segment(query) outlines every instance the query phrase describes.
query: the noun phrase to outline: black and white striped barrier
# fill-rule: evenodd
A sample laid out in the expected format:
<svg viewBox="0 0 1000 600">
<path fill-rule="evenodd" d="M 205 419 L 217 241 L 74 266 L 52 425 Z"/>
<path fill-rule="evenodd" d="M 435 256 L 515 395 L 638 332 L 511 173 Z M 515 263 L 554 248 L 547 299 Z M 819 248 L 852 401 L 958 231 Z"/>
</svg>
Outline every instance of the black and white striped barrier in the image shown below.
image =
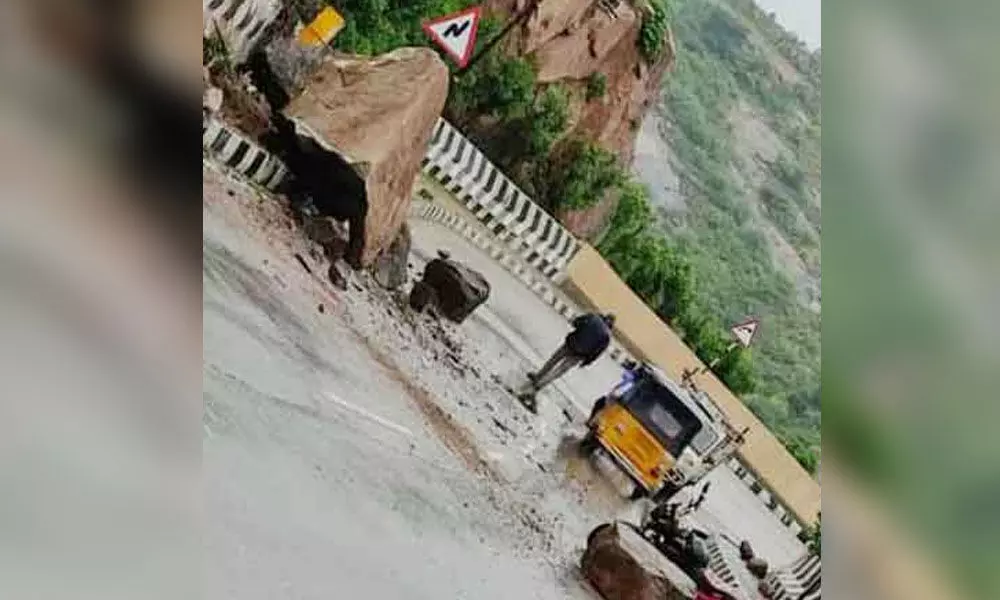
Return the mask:
<svg viewBox="0 0 1000 600">
<path fill-rule="evenodd" d="M 737 597 L 744 600 L 748 600 L 759 597 L 756 584 L 749 576 L 736 549 L 720 537 L 719 533 L 711 533 L 706 541 L 709 561 L 709 569 L 720 579 L 737 593 Z M 737 573 L 742 572 L 742 577 Z"/>
<path fill-rule="evenodd" d="M 442 184 L 472 212 L 480 222 L 499 239 L 514 248 L 526 262 L 554 283 L 560 283 L 565 277 L 566 267 L 580 246 L 574 236 L 524 193 L 456 129 L 440 118 L 434 129 L 423 164 L 424 172 Z"/>
<path fill-rule="evenodd" d="M 251 181 L 273 191 L 283 182 L 288 172 L 284 164 L 277 158 L 236 130 L 213 117 L 208 117 L 203 120 L 203 149 L 212 160 L 229 168 Z"/>
<path fill-rule="evenodd" d="M 771 572 L 765 579 L 764 586 L 771 600 L 821 600 L 821 558 L 810 553 L 787 567 Z"/>
<path fill-rule="evenodd" d="M 281 2 L 277 0 L 203 0 L 203 16 L 205 35 L 212 35 L 217 26 L 227 47 L 231 59 L 238 63 L 243 62 L 264 35 L 268 25 L 275 20 L 281 9 Z"/>
</svg>

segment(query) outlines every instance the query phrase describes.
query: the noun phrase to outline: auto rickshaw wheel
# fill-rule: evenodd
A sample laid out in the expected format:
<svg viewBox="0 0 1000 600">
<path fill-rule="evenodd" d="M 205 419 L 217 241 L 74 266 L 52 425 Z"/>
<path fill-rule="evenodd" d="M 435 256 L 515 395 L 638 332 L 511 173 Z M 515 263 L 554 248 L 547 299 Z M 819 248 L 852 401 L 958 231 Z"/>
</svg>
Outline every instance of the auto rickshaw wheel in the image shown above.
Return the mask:
<svg viewBox="0 0 1000 600">
<path fill-rule="evenodd" d="M 668 481 L 664 483 L 661 487 L 651 498 L 658 504 L 660 504 L 667 501 L 679 491 L 678 487 Z"/>
<path fill-rule="evenodd" d="M 590 456 L 597 450 L 599 443 L 593 430 L 588 430 L 584 437 L 580 440 L 579 445 L 580 452 L 585 456 Z"/>
<path fill-rule="evenodd" d="M 633 501 L 637 501 L 647 496 L 648 494 L 646 489 L 641 485 L 637 483 L 633 482 L 633 490 L 629 496 L 629 500 Z"/>
</svg>

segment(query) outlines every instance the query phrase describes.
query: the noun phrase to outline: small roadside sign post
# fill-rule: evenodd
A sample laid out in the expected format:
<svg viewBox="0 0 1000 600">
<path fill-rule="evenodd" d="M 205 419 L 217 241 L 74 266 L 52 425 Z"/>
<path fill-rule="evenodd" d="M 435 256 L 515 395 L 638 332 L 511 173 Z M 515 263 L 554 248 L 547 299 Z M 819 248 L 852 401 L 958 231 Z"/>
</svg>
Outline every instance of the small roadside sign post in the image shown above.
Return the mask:
<svg viewBox="0 0 1000 600">
<path fill-rule="evenodd" d="M 739 344 L 746 348 L 750 346 L 759 328 L 760 322 L 757 318 L 752 318 L 733 326 L 730 331 L 738 341 Z"/>
<path fill-rule="evenodd" d="M 708 365 L 693 373 L 685 370 L 681 380 L 688 382 L 693 375 L 707 373 L 714 368 L 727 356 L 739 346 L 749 348 L 755 338 L 760 325 L 759 319 L 755 318 L 750 318 L 730 328 L 730 331 L 737 340 L 728 345 L 722 357 L 716 358 Z"/>
<path fill-rule="evenodd" d="M 480 6 L 474 6 L 467 9 L 428 21 L 423 24 L 423 29 L 432 40 L 453 59 L 460 69 L 466 67 L 471 59 L 475 44 L 482 10 Z"/>
<path fill-rule="evenodd" d="M 330 43 L 333 39 L 343 28 L 345 24 L 344 18 L 332 7 L 326 5 L 315 17 L 311 22 L 300 30 L 297 37 L 299 44 L 306 47 L 323 47 Z"/>
</svg>

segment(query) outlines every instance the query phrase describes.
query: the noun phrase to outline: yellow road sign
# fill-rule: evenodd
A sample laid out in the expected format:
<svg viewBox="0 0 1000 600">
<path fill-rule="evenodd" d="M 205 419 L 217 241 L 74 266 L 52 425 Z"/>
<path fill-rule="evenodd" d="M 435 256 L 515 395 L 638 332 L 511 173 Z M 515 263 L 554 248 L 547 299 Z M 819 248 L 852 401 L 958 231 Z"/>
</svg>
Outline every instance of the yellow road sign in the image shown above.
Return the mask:
<svg viewBox="0 0 1000 600">
<path fill-rule="evenodd" d="M 298 34 L 298 39 L 299 43 L 305 46 L 320 46 L 328 44 L 340 31 L 344 26 L 345 22 L 343 17 L 334 9 L 328 6 L 318 13 L 312 22 L 304 27 Z"/>
</svg>

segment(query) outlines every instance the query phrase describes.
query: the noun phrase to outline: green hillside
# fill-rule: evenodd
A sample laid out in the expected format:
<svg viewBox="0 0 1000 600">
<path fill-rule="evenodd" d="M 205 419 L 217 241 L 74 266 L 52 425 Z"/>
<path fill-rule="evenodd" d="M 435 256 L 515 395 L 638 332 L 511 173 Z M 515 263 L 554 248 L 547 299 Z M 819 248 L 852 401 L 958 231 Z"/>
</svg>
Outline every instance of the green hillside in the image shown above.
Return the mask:
<svg viewBox="0 0 1000 600">
<path fill-rule="evenodd" d="M 661 134 L 670 147 L 670 166 L 677 175 L 683 208 L 659 208 L 662 230 L 669 247 L 690 265 L 694 281 L 690 309 L 730 324 L 750 314 L 762 318 L 762 328 L 752 355 L 755 389 L 742 395 L 753 410 L 789 445 L 806 466 L 813 465 L 808 449 L 819 446 L 820 301 L 820 59 L 749 0 L 673 0 L 670 17 L 677 45 L 677 64 L 664 81 Z"/>
</svg>

